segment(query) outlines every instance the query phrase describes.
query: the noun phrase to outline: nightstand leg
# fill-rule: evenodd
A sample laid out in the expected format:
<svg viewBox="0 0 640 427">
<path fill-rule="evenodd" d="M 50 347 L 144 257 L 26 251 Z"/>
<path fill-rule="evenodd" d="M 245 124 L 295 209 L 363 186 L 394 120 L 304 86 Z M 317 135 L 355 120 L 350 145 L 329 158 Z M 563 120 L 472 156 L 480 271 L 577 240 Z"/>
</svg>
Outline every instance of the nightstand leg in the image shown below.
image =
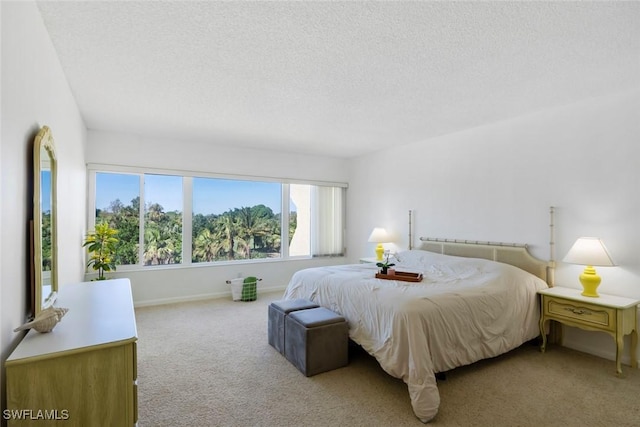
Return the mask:
<svg viewBox="0 0 640 427">
<path fill-rule="evenodd" d="M 546 348 L 547 341 L 547 337 L 545 327 L 545 320 L 543 316 L 541 316 L 540 323 L 539 322 L 540 331 L 542 339 L 542 343 L 540 347 L 540 351 L 543 353 L 545 352 Z"/>
<path fill-rule="evenodd" d="M 619 375 L 622 373 L 621 360 L 621 355 L 622 357 L 624 343 L 623 339 L 623 335 L 619 330 L 616 334 L 616 374 Z"/>
</svg>

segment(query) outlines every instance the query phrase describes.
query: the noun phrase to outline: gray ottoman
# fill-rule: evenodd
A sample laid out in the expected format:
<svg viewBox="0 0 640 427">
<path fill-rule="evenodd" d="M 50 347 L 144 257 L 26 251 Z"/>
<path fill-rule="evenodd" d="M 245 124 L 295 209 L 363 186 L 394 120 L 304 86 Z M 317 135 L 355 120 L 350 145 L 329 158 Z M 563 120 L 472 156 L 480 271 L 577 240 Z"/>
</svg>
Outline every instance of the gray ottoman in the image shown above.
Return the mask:
<svg viewBox="0 0 640 427">
<path fill-rule="evenodd" d="M 271 303 L 268 309 L 268 343 L 282 354 L 284 355 L 285 347 L 285 317 L 290 313 L 295 311 L 318 307 L 319 305 L 304 299 L 292 299 L 290 300 L 285 300 L 275 301 Z"/>
<path fill-rule="evenodd" d="M 307 377 L 348 365 L 348 325 L 345 319 L 341 316 L 324 307 L 320 307 L 292 312 L 285 319 L 286 338 L 285 343 L 285 357 Z"/>
</svg>

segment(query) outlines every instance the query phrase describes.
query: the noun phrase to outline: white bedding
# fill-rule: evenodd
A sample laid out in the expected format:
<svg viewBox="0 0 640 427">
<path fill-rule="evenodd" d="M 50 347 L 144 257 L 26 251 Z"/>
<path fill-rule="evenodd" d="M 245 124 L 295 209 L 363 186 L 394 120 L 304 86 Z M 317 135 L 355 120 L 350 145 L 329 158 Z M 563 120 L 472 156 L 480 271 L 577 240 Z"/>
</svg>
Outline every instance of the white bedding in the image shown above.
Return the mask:
<svg viewBox="0 0 640 427">
<path fill-rule="evenodd" d="M 376 264 L 345 265 L 304 269 L 294 274 L 285 292 L 285 299 L 307 298 L 344 316 L 349 324 L 351 338 L 377 359 L 383 369 L 391 375 L 403 379 L 407 384 L 414 413 L 423 423 L 431 420 L 437 413 L 440 401 L 434 374 L 504 353 L 537 336 L 539 313 L 536 291 L 548 287 L 545 282 L 531 274 L 510 265 L 481 259 L 455 257 L 416 250 L 402 253 L 396 269 L 424 273 L 424 280 L 420 283 L 375 279 Z"/>
</svg>

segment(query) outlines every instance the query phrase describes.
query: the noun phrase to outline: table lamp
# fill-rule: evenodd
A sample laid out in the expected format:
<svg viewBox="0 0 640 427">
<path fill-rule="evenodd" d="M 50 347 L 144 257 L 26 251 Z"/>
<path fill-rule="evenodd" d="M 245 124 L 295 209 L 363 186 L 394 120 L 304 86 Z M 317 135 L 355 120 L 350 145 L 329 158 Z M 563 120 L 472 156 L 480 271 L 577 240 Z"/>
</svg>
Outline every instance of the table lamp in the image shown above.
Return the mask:
<svg viewBox="0 0 640 427">
<path fill-rule="evenodd" d="M 375 250 L 376 254 L 376 260 L 381 262 L 383 258 L 384 248 L 382 243 L 386 243 L 391 241 L 390 237 L 385 228 L 375 227 L 368 238 L 368 242 L 378 243 Z"/>
<path fill-rule="evenodd" d="M 589 297 L 599 297 L 596 291 L 601 281 L 600 277 L 596 272 L 594 266 L 616 266 L 608 252 L 604 244 L 599 238 L 589 237 L 580 237 L 574 244 L 562 261 L 569 263 L 584 265 L 586 266 L 583 273 L 578 277 L 583 287 L 582 295 Z"/>
</svg>

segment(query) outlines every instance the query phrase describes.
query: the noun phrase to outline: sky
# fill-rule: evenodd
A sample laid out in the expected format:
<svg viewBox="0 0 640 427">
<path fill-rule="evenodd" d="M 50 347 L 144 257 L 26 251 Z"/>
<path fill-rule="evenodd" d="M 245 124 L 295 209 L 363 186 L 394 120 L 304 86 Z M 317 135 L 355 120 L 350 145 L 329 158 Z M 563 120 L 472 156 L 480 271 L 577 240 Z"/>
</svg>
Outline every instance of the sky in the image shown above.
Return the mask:
<svg viewBox="0 0 640 427">
<path fill-rule="evenodd" d="M 214 213 L 219 214 L 234 208 L 246 207 L 250 207 L 261 204 L 271 208 L 274 213 L 281 213 L 281 186 L 279 183 L 248 181 L 227 180 L 200 178 L 193 178 L 193 209 L 195 213 Z"/>
<path fill-rule="evenodd" d="M 44 212 L 50 211 L 51 207 L 51 172 L 48 170 L 41 170 L 41 211 Z"/>
<path fill-rule="evenodd" d="M 220 214 L 234 208 L 251 207 L 260 204 L 270 207 L 274 213 L 279 213 L 281 209 L 281 187 L 278 183 L 204 178 L 193 178 L 193 207 L 194 213 L 211 214 Z M 129 205 L 133 199 L 139 195 L 139 175 L 107 173 L 96 173 L 96 208 L 102 209 L 108 208 L 111 202 L 118 199 L 125 205 Z M 166 212 L 177 210 L 182 212 L 182 177 L 178 176 L 145 174 L 145 202 L 159 203 Z"/>
</svg>

